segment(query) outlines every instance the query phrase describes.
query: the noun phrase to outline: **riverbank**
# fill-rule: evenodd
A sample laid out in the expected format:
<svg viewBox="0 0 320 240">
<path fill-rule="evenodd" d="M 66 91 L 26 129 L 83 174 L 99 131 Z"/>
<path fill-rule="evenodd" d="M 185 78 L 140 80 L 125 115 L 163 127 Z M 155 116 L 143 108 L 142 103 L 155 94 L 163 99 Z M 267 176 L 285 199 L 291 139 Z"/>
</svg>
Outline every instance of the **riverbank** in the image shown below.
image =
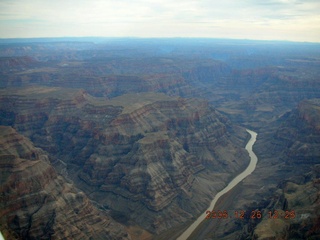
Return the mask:
<svg viewBox="0 0 320 240">
<path fill-rule="evenodd" d="M 247 144 L 245 148 L 248 152 L 250 157 L 250 162 L 247 168 L 241 173 L 232 180 L 224 189 L 217 193 L 215 197 L 212 201 L 208 209 L 213 210 L 211 209 L 215 209 L 216 204 L 219 200 L 221 198 L 225 195 L 228 197 L 228 192 L 238 185 L 243 179 L 249 175 L 255 170 L 257 162 L 257 157 L 253 151 L 252 148 L 254 144 L 256 141 L 257 133 L 253 131 L 247 129 L 247 131 L 251 136 L 251 137 Z M 206 215 L 205 211 L 186 231 L 177 238 L 177 240 L 183 240 L 188 239 L 201 223 L 205 220 Z M 234 199 L 233 197 L 229 196 L 229 199 Z"/>
</svg>

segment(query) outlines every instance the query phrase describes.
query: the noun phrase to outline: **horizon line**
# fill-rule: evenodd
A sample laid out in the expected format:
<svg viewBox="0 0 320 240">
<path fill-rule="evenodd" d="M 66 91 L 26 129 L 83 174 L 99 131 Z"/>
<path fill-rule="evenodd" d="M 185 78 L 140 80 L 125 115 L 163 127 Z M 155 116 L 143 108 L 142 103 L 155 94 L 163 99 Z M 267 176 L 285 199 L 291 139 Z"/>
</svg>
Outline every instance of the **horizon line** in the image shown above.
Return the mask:
<svg viewBox="0 0 320 240">
<path fill-rule="evenodd" d="M 246 41 L 267 42 L 273 42 L 294 43 L 299 43 L 320 44 L 320 42 L 308 41 L 303 41 L 285 40 L 273 39 L 275 40 L 269 39 L 261 39 L 239 38 L 232 38 L 210 37 L 190 37 L 186 36 L 178 37 L 152 37 L 130 36 L 58 36 L 54 37 L 50 36 L 52 37 L 18 37 L 6 38 L 0 37 L 0 42 L 3 41 L 7 40 L 11 41 L 18 40 L 16 41 L 23 40 L 48 40 L 53 39 L 51 40 L 58 39 L 112 39 L 134 39 L 138 40 L 149 39 L 167 40 L 174 39 L 178 39 L 185 40 L 183 39 L 194 40 L 210 40 L 241 41 Z"/>
</svg>

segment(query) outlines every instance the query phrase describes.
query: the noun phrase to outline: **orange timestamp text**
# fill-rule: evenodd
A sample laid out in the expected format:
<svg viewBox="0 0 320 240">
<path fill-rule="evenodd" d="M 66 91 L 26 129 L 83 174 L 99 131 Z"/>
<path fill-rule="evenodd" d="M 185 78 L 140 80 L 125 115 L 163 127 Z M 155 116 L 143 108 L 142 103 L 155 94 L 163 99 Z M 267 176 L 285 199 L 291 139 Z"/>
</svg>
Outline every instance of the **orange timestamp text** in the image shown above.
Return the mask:
<svg viewBox="0 0 320 240">
<path fill-rule="evenodd" d="M 263 213 L 260 210 L 254 210 L 250 211 L 238 210 L 230 212 L 226 210 L 207 210 L 205 219 L 226 219 L 230 218 L 241 219 L 260 219 L 264 217 L 263 214 L 264 213 L 269 219 L 276 219 L 280 218 L 285 219 L 293 219 L 297 216 L 294 210 L 288 211 L 290 210 L 282 211 L 273 210 L 271 211 L 263 211 Z"/>
</svg>

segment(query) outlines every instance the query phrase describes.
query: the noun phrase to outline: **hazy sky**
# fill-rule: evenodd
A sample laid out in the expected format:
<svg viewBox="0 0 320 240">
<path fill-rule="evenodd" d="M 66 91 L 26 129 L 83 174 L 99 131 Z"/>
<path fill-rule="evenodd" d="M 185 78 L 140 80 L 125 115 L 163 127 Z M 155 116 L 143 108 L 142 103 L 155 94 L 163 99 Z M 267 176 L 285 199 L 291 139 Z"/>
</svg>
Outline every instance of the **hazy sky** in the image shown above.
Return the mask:
<svg viewBox="0 0 320 240">
<path fill-rule="evenodd" d="M 202 37 L 225 38 L 258 39 L 302 41 L 320 42 L 320 0 L 0 0 L 0 38 L 31 37 L 94 36 L 118 37 L 125 36 L 148 37 Z"/>
</svg>

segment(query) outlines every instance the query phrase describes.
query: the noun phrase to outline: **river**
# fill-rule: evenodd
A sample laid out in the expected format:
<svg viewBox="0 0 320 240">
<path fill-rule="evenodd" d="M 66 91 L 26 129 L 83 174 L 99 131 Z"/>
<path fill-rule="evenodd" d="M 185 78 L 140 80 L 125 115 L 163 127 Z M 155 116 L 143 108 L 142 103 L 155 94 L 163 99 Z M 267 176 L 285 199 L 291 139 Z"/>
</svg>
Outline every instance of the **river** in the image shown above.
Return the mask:
<svg viewBox="0 0 320 240">
<path fill-rule="evenodd" d="M 229 191 L 255 170 L 258 159 L 252 149 L 253 146 L 256 141 L 257 133 L 251 130 L 246 129 L 248 130 L 247 131 L 251 136 L 251 137 L 247 144 L 245 148 L 248 152 L 250 157 L 250 162 L 247 168 L 241 173 L 232 180 L 226 187 L 216 194 L 209 207 L 210 210 L 214 209 L 216 203 L 221 196 Z M 178 237 L 177 240 L 186 240 L 204 219 L 208 215 L 204 212 L 198 219 L 189 226 L 189 228 Z"/>
</svg>

